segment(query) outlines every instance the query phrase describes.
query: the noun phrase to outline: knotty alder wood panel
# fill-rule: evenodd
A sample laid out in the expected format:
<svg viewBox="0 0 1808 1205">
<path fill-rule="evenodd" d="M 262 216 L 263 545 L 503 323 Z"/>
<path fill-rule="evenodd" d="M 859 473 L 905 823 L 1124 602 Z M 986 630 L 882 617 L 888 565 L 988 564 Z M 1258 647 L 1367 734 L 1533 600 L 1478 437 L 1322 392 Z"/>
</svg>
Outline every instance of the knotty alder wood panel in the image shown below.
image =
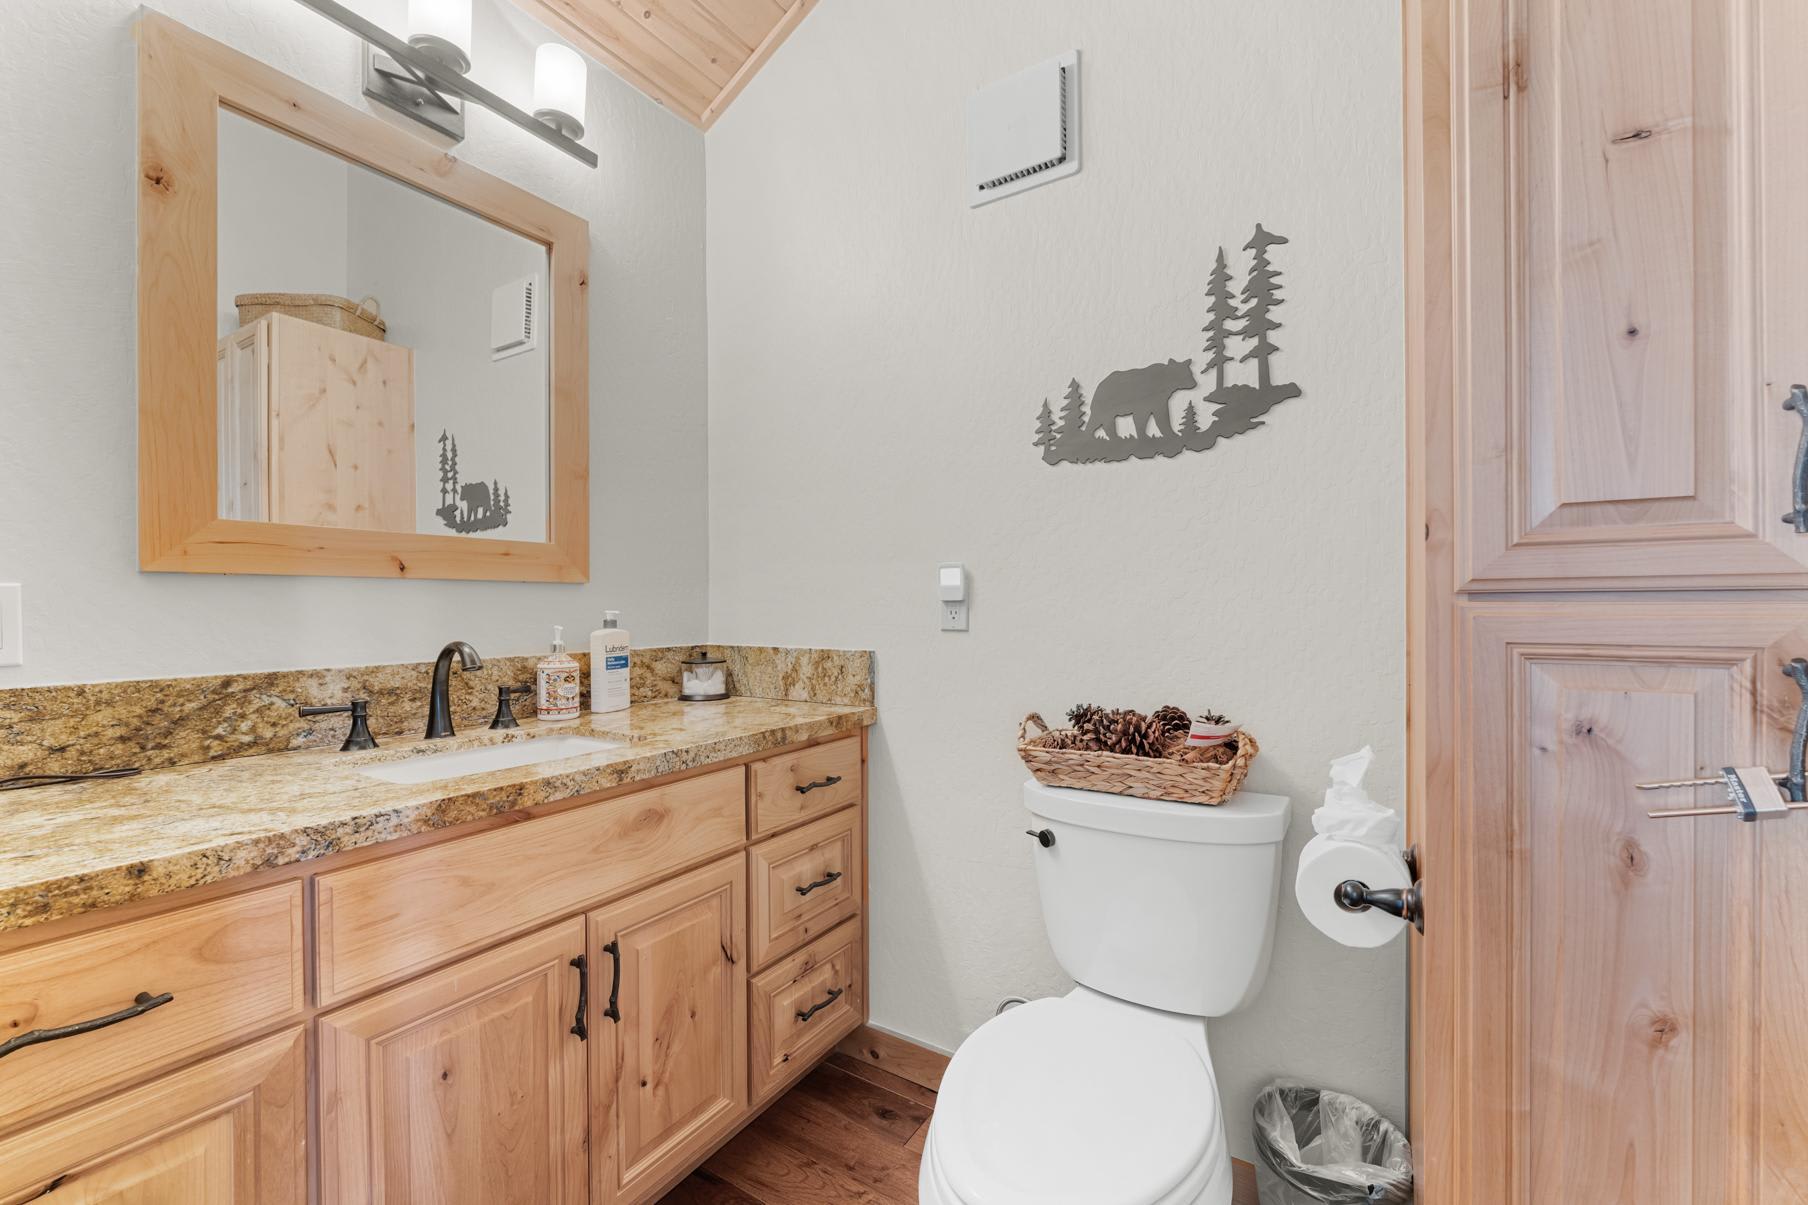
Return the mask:
<svg viewBox="0 0 1808 1205">
<path fill-rule="evenodd" d="M 420 970 L 738 846 L 744 838 L 744 789 L 742 768 L 732 767 L 477 835 L 320 875 L 316 890 L 319 1001 L 330 1005 L 411 972 Z"/>
<path fill-rule="evenodd" d="M 580 998 L 580 970 L 572 964 L 584 953 L 584 922 L 576 917 L 319 1019 L 321 1198 L 324 1204 L 433 1201 L 445 1205 L 581 1205 L 586 1201 L 586 1043 L 574 1031 Z"/>
<path fill-rule="evenodd" d="M 1458 579 L 1480 588 L 1805 584 L 1808 580 L 1808 539 L 1779 518 L 1791 508 L 1791 467 L 1803 420 L 1781 408 L 1793 382 L 1808 381 L 1808 231 L 1797 215 L 1808 176 L 1808 75 L 1797 60 L 1808 39 L 1808 6 L 1788 0 L 1449 0 L 1462 13 L 1451 81 L 1456 226 L 1468 236 L 1456 250 L 1456 437 L 1467 480 L 1457 499 Z"/>
<path fill-rule="evenodd" d="M 810 10 L 816 0 L 514 0 L 519 7 L 543 21 L 657 101 L 707 129 Z"/>
<path fill-rule="evenodd" d="M 755 837 L 771 833 L 806 818 L 830 812 L 861 800 L 864 788 L 862 741 L 857 737 L 848 737 L 787 752 L 753 763 L 751 773 L 751 828 Z"/>
<path fill-rule="evenodd" d="M 289 882 L 0 955 L 0 1037 L 69 1025 L 118 1012 L 133 1005 L 139 993 L 171 996 L 170 1002 L 106 1028 L 16 1050 L 0 1066 L 0 1133 L 24 1121 L 271 1028 L 299 1015 L 303 1007 L 301 884 Z"/>
<path fill-rule="evenodd" d="M 749 878 L 752 895 L 749 943 L 752 965 L 759 968 L 858 913 L 863 897 L 863 845 L 859 808 L 851 808 L 757 845 L 749 851 Z"/>
<path fill-rule="evenodd" d="M 748 1102 L 745 860 L 738 854 L 589 915 L 590 962 L 595 976 L 592 997 L 592 1198 L 599 1203 L 635 1201 L 690 1166 L 737 1125 Z M 613 1003 L 619 1016 L 606 1015 Z"/>
<path fill-rule="evenodd" d="M 848 922 L 755 977 L 751 982 L 751 1094 L 756 1104 L 777 1094 L 814 1061 L 833 1050 L 837 1042 L 862 1023 L 866 1015 L 862 926 L 858 920 Z"/>
<path fill-rule="evenodd" d="M 1750 826 L 1731 818 L 1649 819 L 1647 809 L 1717 802 L 1715 790 L 1638 793 L 1633 783 L 1711 773 L 1722 765 L 1783 765 L 1798 694 L 1778 666 L 1808 651 L 1808 615 L 1798 603 L 1667 603 L 1606 600 L 1562 604 L 1490 603 L 1460 609 L 1464 678 L 1473 683 L 1473 709 L 1462 718 L 1470 795 L 1461 821 L 1473 835 L 1447 883 L 1461 884 L 1467 941 L 1466 1030 L 1490 1037 L 1465 1048 L 1449 1073 L 1470 1123 L 1463 1140 L 1473 1205 L 1531 1205 L 1535 1202 L 1635 1200 L 1644 1205 L 1795 1205 L 1808 1182 L 1803 1153 L 1808 1124 L 1808 1039 L 1796 1021 L 1808 990 L 1808 835 L 1791 819 Z"/>
<path fill-rule="evenodd" d="M 0 1140 L 0 1205 L 65 1201 L 94 1205 L 302 1205 L 306 1200 L 306 1078 L 303 1030 L 296 1027 Z"/>
</svg>

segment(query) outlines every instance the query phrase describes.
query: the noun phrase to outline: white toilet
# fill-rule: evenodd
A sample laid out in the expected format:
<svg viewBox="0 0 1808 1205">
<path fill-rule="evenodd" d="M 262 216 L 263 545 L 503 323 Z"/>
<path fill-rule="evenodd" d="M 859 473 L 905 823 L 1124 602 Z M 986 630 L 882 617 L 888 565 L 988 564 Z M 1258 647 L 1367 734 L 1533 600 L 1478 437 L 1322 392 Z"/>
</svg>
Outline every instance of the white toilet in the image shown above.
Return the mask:
<svg viewBox="0 0 1808 1205">
<path fill-rule="evenodd" d="M 1022 1004 L 988 1021 L 961 1045 L 944 1076 L 921 1165 L 919 1205 L 1229 1205 L 1232 1171 L 1204 1021 L 1245 1005 L 1261 986 L 1269 963 L 1289 802 L 1285 797 L 1244 793 L 1216 808 L 1049 787 L 1030 781 L 1024 791 L 1040 845 L 1035 854 L 1045 923 L 1056 958 L 1079 985 L 1069 995 Z"/>
</svg>

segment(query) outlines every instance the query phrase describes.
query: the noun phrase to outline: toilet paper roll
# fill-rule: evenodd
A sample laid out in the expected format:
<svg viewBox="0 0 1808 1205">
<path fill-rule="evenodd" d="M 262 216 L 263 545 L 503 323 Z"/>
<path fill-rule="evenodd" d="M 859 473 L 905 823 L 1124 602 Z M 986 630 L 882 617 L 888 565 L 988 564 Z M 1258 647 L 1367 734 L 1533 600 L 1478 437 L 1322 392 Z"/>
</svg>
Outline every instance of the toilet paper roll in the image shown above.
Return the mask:
<svg viewBox="0 0 1808 1205">
<path fill-rule="evenodd" d="M 1310 840 L 1301 852 L 1296 882 L 1296 896 L 1307 919 L 1323 933 L 1342 944 L 1362 949 L 1383 946 L 1408 926 L 1406 921 L 1374 908 L 1355 913 L 1343 910 L 1334 896 L 1340 883 L 1355 878 L 1373 889 L 1405 889 L 1412 882 L 1403 858 L 1393 851 L 1321 835 Z"/>
</svg>

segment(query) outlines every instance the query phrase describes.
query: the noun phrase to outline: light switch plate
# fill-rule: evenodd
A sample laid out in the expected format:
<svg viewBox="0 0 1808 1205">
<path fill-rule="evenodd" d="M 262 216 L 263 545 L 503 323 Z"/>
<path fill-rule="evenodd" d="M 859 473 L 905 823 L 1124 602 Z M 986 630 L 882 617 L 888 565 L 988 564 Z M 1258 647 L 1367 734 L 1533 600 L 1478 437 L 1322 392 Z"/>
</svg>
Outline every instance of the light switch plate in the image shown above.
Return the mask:
<svg viewBox="0 0 1808 1205">
<path fill-rule="evenodd" d="M 0 666 L 22 666 L 24 659 L 22 609 L 22 585 L 15 583 L 0 583 Z"/>
</svg>

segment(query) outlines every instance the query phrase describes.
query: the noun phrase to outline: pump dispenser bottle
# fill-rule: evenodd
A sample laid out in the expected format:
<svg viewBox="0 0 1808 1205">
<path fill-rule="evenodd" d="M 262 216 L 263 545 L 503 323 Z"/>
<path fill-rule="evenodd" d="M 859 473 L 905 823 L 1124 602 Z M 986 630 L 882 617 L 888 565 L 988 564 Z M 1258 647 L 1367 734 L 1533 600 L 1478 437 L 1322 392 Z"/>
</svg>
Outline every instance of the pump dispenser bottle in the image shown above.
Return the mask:
<svg viewBox="0 0 1808 1205">
<path fill-rule="evenodd" d="M 577 719 L 580 713 L 581 673 L 579 663 L 567 654 L 561 626 L 554 626 L 551 653 L 536 664 L 536 709 L 539 720 L 557 722 Z"/>
<path fill-rule="evenodd" d="M 591 708 L 593 712 L 611 712 L 627 708 L 630 703 L 630 637 L 627 631 L 619 627 L 619 611 L 607 610 L 604 614 L 603 626 L 590 634 L 591 670 Z"/>
</svg>

